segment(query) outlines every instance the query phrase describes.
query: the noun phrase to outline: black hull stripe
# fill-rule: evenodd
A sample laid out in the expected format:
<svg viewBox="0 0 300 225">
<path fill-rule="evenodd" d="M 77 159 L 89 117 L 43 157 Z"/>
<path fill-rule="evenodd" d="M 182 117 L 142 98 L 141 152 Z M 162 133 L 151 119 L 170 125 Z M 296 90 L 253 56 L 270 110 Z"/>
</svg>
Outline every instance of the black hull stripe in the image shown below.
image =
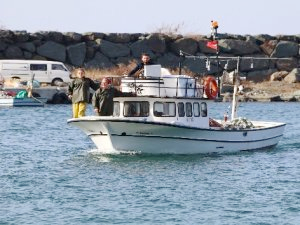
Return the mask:
<svg viewBox="0 0 300 225">
<path fill-rule="evenodd" d="M 236 141 L 218 140 L 204 139 L 192 138 L 174 137 L 155 136 L 139 135 L 125 135 L 111 134 L 111 136 L 125 137 L 146 138 L 157 138 L 166 139 L 183 140 L 197 141 L 204 142 L 215 142 L 236 143 L 245 143 L 260 142 L 269 140 L 282 137 L 283 135 L 274 136 L 274 137 L 257 140 L 247 141 Z M 89 137 L 92 136 L 107 136 L 107 134 L 90 134 Z"/>
<path fill-rule="evenodd" d="M 230 132 L 243 132 L 247 131 L 248 132 L 260 130 L 265 130 L 277 128 L 286 126 L 284 125 L 286 124 L 281 124 L 281 125 L 263 128 L 264 129 L 259 128 L 249 129 L 238 130 L 230 129 L 232 130 L 226 129 L 221 129 L 219 130 L 215 129 L 201 128 L 191 127 L 175 124 L 169 124 L 157 122 L 140 121 L 126 120 L 119 121 L 115 120 L 81 120 L 77 121 L 70 121 L 67 123 L 86 122 L 108 122 L 127 123 L 148 124 L 153 125 L 158 125 L 162 126 L 171 127 L 181 128 L 195 130 L 204 130 L 218 132 L 225 132 L 223 131 Z M 139 118 L 143 118 L 141 117 L 136 117 Z"/>
</svg>

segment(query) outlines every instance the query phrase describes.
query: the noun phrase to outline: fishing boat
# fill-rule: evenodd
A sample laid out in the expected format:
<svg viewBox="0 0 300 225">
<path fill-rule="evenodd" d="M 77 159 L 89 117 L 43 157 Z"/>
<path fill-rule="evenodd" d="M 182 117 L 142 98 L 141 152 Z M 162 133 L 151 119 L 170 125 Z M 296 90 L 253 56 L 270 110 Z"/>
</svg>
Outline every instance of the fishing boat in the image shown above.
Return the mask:
<svg viewBox="0 0 300 225">
<path fill-rule="evenodd" d="M 214 80 L 210 78 L 208 82 L 200 82 L 195 78 L 185 75 L 163 75 L 159 72 L 147 73 L 152 66 L 145 66 L 145 73 L 143 78 L 122 77 L 121 87 L 123 92 L 136 92 L 136 97 L 120 97 L 114 98 L 114 111 L 112 116 L 89 116 L 69 119 L 68 124 L 79 128 L 93 141 L 99 150 L 105 152 L 109 150 L 119 152 L 131 152 L 151 154 L 192 154 L 232 152 L 268 148 L 277 145 L 283 135 L 285 123 L 261 121 L 251 121 L 237 116 L 238 85 L 235 85 L 231 110 L 231 118 L 220 120 L 213 119 L 210 115 L 210 105 L 212 101 L 207 96 L 215 96 L 216 89 Z"/>
</svg>

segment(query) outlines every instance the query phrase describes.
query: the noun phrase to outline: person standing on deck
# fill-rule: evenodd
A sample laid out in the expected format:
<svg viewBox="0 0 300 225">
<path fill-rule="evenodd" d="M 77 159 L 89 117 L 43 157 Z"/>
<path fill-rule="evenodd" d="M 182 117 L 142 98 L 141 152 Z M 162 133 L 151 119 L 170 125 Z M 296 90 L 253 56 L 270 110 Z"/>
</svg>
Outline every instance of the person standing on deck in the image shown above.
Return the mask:
<svg viewBox="0 0 300 225">
<path fill-rule="evenodd" d="M 113 115 L 114 106 L 113 99 L 115 97 L 124 97 L 137 96 L 133 93 L 124 93 L 120 91 L 112 86 L 112 79 L 108 77 L 106 77 L 102 79 L 101 84 L 99 89 L 94 92 L 92 99 L 92 106 L 93 104 L 95 114 L 99 116 L 109 116 Z"/>
<path fill-rule="evenodd" d="M 73 118 L 77 118 L 85 116 L 86 108 L 90 98 L 90 90 L 88 89 L 92 88 L 93 90 L 97 90 L 98 86 L 98 85 L 89 78 L 85 78 L 85 70 L 81 68 L 80 68 L 75 71 L 76 77 L 70 84 L 68 90 L 68 96 L 72 101 Z"/>
<path fill-rule="evenodd" d="M 149 54 L 145 53 L 142 53 L 141 58 L 141 62 L 138 64 L 136 66 L 133 70 L 129 72 L 128 76 L 130 77 L 134 75 L 136 72 L 140 71 L 140 73 L 143 73 L 144 66 L 147 65 L 153 65 L 153 62 L 152 62 L 150 57 Z"/>
</svg>

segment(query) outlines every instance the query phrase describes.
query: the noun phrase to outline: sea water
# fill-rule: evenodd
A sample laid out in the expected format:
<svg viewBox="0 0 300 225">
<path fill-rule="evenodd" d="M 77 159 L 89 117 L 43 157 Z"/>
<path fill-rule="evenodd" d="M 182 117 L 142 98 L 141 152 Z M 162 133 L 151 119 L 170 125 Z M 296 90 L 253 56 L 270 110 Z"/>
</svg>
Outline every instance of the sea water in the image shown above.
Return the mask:
<svg viewBox="0 0 300 225">
<path fill-rule="evenodd" d="M 278 121 L 287 123 L 284 136 L 275 148 L 250 152 L 239 152 L 232 154 L 194 155 L 152 155 L 130 154 L 102 154 L 98 152 L 91 140 L 77 128 L 69 126 L 66 122 L 71 115 L 71 105 L 48 105 L 43 108 L 0 108 L 0 224 L 203 224 L 299 224 L 300 218 L 300 103 L 242 103 L 239 108 L 239 115 L 254 120 Z M 226 103 L 213 103 L 211 110 L 214 117 L 221 119 L 230 105 Z M 92 109 L 90 105 L 87 114 L 92 115 Z"/>
</svg>

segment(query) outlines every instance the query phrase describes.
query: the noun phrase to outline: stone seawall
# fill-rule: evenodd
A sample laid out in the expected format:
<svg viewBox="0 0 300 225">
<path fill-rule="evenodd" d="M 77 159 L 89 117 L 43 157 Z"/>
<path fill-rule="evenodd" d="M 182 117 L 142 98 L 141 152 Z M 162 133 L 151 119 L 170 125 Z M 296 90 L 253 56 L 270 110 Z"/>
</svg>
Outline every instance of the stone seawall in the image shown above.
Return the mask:
<svg viewBox="0 0 300 225">
<path fill-rule="evenodd" d="M 209 40 L 209 36 L 198 35 L 188 36 L 160 34 L 155 33 L 147 34 L 137 33 L 133 34 L 125 33 L 98 33 L 94 32 L 81 34 L 73 32 L 64 33 L 56 32 L 43 32 L 29 33 L 25 31 L 20 31 L 0 30 L 0 59 L 30 59 L 51 60 L 60 61 L 70 66 L 77 67 L 107 69 L 122 65 L 127 65 L 134 61 L 138 60 L 142 52 L 148 52 L 154 61 L 167 68 L 174 69 L 178 68 L 180 59 L 179 54 L 180 50 L 191 55 L 215 55 L 215 50 L 208 48 L 206 45 Z M 246 59 L 241 61 L 241 71 L 248 80 L 259 81 L 269 79 L 270 75 L 280 71 L 290 72 L 295 68 L 299 67 L 300 61 L 300 55 L 299 48 L 300 36 L 279 35 L 275 36 L 266 35 L 248 36 L 225 34 L 219 34 L 219 38 L 220 55 L 226 56 L 272 57 L 285 58 L 289 59 L 264 60 Z M 182 64 L 184 68 L 198 75 L 215 74 L 217 71 L 217 66 L 213 63 L 208 70 L 204 60 L 185 58 Z M 234 69 L 235 65 L 228 64 L 228 70 Z M 221 62 L 221 66 L 225 66 L 226 62 Z"/>
</svg>

